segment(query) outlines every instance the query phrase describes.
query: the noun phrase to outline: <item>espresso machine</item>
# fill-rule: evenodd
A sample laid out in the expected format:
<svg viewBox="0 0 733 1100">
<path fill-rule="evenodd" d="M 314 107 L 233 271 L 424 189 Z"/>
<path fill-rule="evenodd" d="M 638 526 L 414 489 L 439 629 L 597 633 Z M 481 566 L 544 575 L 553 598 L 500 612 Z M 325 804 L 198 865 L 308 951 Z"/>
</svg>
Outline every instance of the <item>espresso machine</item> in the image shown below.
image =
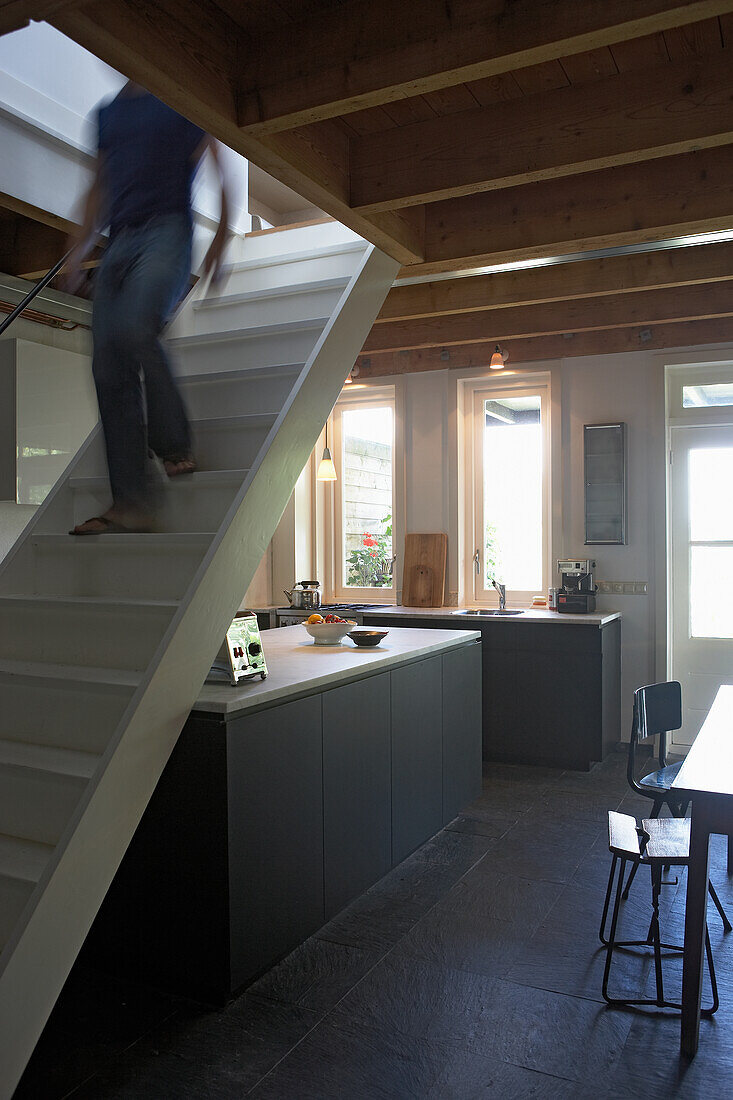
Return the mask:
<svg viewBox="0 0 733 1100">
<path fill-rule="evenodd" d="M 557 611 L 561 613 L 587 613 L 595 611 L 596 605 L 595 593 L 597 589 L 593 581 L 593 572 L 596 566 L 595 560 L 587 559 L 578 560 L 568 559 L 560 559 L 557 564 L 561 577 L 561 584 L 557 594 Z"/>
</svg>

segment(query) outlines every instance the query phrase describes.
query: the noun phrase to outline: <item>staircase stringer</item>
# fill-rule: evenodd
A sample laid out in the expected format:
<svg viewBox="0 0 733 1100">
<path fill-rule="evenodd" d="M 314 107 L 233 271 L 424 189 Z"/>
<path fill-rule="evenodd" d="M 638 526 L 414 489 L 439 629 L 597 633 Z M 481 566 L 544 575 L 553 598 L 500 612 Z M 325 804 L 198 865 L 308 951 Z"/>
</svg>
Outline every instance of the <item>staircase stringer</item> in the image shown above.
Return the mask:
<svg viewBox="0 0 733 1100">
<path fill-rule="evenodd" d="M 229 513 L 211 545 L 119 725 L 102 760 L 0 959 L 0 1064 L 3 1068 L 0 1098 L 9 1100 L 150 798 L 232 618 L 270 540 L 299 475 L 380 308 L 399 266 L 394 260 L 370 246 L 319 340 Z"/>
</svg>

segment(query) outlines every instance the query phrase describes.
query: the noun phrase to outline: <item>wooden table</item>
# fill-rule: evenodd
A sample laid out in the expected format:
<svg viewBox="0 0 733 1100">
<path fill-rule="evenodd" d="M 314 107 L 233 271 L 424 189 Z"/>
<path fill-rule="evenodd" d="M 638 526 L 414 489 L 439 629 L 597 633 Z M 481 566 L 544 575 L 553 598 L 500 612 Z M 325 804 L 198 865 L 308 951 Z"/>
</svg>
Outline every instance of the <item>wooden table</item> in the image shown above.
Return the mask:
<svg viewBox="0 0 733 1100">
<path fill-rule="evenodd" d="M 705 925 L 707 906 L 707 886 L 709 875 L 709 838 L 711 833 L 728 834 L 728 874 L 733 871 L 733 695 L 733 684 L 720 687 L 713 705 L 671 788 L 682 799 L 691 798 L 691 834 L 686 906 L 683 969 L 681 1039 L 681 1051 L 691 1058 L 698 1049 Z"/>
</svg>

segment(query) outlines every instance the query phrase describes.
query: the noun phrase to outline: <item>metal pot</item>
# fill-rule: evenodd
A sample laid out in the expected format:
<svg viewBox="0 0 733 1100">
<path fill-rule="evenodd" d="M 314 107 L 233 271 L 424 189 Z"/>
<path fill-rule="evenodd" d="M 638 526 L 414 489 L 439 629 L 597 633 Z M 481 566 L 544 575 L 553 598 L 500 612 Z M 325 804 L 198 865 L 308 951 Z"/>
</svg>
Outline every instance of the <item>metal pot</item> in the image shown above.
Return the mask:
<svg viewBox="0 0 733 1100">
<path fill-rule="evenodd" d="M 299 583 L 303 588 L 302 597 L 302 608 L 309 610 L 317 610 L 321 605 L 321 595 L 319 590 L 320 586 L 318 581 L 304 581 Z"/>
<path fill-rule="evenodd" d="M 305 593 L 301 584 L 296 584 L 292 590 L 282 590 L 288 599 L 290 606 L 294 609 L 303 609 L 307 606 L 303 601 Z"/>
</svg>

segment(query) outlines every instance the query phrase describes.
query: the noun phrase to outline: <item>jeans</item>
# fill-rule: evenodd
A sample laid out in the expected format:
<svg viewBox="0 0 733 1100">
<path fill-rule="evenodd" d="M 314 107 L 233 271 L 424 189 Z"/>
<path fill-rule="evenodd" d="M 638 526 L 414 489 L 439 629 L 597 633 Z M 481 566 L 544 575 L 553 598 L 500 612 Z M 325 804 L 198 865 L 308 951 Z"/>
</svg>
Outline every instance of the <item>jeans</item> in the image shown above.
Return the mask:
<svg viewBox="0 0 733 1100">
<path fill-rule="evenodd" d="M 192 442 L 185 409 L 160 340 L 161 330 L 186 289 L 190 274 L 191 252 L 191 226 L 186 216 L 166 215 L 151 219 L 143 225 L 121 230 L 108 245 L 98 272 L 93 309 L 93 373 L 106 446 L 111 489 L 114 505 L 146 511 L 150 509 L 150 488 L 147 473 L 149 448 L 162 458 L 189 454 Z"/>
</svg>

